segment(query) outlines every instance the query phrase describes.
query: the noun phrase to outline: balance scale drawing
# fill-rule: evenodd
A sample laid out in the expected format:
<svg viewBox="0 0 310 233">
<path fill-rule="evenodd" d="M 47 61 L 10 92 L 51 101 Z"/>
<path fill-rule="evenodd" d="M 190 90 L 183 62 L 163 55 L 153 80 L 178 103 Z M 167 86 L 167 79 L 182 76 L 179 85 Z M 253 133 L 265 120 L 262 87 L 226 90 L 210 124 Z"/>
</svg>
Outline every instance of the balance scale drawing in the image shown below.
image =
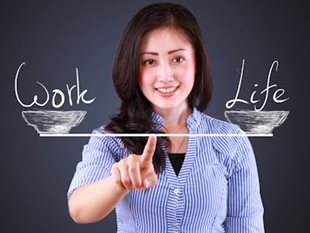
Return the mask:
<svg viewBox="0 0 310 233">
<path fill-rule="evenodd" d="M 262 110 L 266 104 L 270 90 L 278 86 L 275 84 L 270 85 L 271 76 L 273 69 L 278 70 L 279 62 L 275 60 L 272 64 L 269 70 L 266 88 L 259 93 L 265 95 L 264 101 L 260 108 L 255 105 L 261 100 L 255 99 L 256 89 L 252 94 L 249 101 L 239 98 L 244 70 L 245 61 L 243 58 L 239 82 L 235 98 L 226 102 L 226 108 L 231 109 L 237 103 L 250 104 L 254 104 L 254 110 L 228 110 L 224 112 L 226 120 L 236 125 L 241 129 L 241 133 L 237 134 L 164 134 L 165 133 L 152 134 L 136 133 L 132 134 L 128 133 L 120 134 L 104 134 L 82 133 L 70 133 L 71 129 L 78 126 L 85 118 L 87 111 L 77 110 L 70 111 L 54 110 L 32 110 L 22 111 L 22 116 L 27 125 L 32 126 L 41 137 L 91 137 L 95 136 L 102 137 L 147 137 L 152 135 L 160 137 L 182 137 L 186 136 L 191 137 L 223 137 L 235 136 L 258 137 L 272 137 L 274 129 L 282 125 L 286 120 L 290 111 L 279 110 L 267 111 Z M 21 101 L 18 92 L 18 79 L 21 68 L 27 63 L 23 62 L 19 67 L 15 76 L 15 94 L 18 101 L 22 106 L 28 108 L 34 105 L 41 106 L 45 106 L 49 100 L 49 93 L 43 83 L 37 82 L 44 90 L 46 94 L 46 99 L 43 103 L 39 103 L 37 95 L 35 95 L 31 104 L 26 104 Z M 69 98 L 69 103 L 72 107 L 72 91 L 76 88 L 77 100 L 78 105 L 80 101 L 86 104 L 91 104 L 96 98 L 89 100 L 85 99 L 86 90 L 81 92 L 78 71 L 76 67 L 76 85 L 70 86 L 66 84 L 67 93 Z M 57 109 L 63 106 L 65 99 L 65 94 L 59 89 L 52 90 L 52 106 Z M 273 101 L 277 103 L 283 103 L 290 98 L 282 99 L 279 98 L 285 93 L 285 89 L 276 89 L 273 95 Z M 60 101 L 56 102 L 57 97 Z M 259 86 L 256 83 L 254 87 Z"/>
</svg>

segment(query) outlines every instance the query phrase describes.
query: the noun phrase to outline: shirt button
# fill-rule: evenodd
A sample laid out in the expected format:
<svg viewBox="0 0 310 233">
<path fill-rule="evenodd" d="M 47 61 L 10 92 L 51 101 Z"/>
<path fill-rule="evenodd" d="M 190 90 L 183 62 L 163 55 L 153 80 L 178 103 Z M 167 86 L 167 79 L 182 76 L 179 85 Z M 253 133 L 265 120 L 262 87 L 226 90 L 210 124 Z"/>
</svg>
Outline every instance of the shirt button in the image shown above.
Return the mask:
<svg viewBox="0 0 310 233">
<path fill-rule="evenodd" d="M 180 193 L 180 190 L 178 189 L 174 189 L 174 192 L 176 195 Z"/>
</svg>

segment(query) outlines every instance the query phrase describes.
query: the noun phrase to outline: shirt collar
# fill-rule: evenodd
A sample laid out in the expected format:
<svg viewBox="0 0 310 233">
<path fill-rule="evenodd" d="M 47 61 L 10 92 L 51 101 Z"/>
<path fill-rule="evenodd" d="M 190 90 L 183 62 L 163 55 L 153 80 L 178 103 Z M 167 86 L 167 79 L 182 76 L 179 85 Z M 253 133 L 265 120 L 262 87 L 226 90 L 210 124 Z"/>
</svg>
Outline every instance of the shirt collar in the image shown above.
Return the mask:
<svg viewBox="0 0 310 233">
<path fill-rule="evenodd" d="M 202 113 L 194 107 L 193 110 L 193 112 L 189 116 L 187 120 L 187 126 L 190 132 L 196 129 L 197 129 L 200 123 L 202 115 Z M 163 119 L 161 115 L 155 111 L 153 110 L 151 114 L 151 118 L 153 122 L 153 127 L 154 129 L 159 131 L 162 129 L 163 125 Z"/>
</svg>

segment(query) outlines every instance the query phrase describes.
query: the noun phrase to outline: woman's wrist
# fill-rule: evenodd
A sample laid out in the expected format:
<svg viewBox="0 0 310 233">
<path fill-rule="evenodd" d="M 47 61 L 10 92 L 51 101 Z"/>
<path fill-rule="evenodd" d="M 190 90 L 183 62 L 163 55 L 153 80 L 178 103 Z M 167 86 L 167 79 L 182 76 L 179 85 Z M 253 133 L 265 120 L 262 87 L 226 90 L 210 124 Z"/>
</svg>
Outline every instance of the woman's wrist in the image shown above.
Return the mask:
<svg viewBox="0 0 310 233">
<path fill-rule="evenodd" d="M 116 180 L 113 176 L 110 176 L 109 179 L 110 179 L 112 184 L 115 189 L 113 190 L 117 191 L 117 194 L 122 195 L 126 195 L 129 191 L 123 186 L 121 182 Z"/>
</svg>

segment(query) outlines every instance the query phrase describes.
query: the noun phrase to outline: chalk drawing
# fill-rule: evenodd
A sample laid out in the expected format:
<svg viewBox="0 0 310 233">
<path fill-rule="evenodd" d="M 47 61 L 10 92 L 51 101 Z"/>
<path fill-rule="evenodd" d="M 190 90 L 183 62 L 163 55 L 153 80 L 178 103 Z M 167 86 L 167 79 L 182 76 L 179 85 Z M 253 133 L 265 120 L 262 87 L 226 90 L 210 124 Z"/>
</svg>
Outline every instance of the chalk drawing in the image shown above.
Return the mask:
<svg viewBox="0 0 310 233">
<path fill-rule="evenodd" d="M 290 111 L 253 111 L 247 110 L 249 111 L 243 110 L 245 111 L 225 111 L 224 113 L 227 120 L 234 124 L 238 125 L 245 133 L 254 134 L 269 134 L 273 133 L 274 128 L 279 127 L 286 119 Z"/>
<path fill-rule="evenodd" d="M 59 111 L 51 110 L 30 110 L 28 111 L 22 111 L 22 116 L 26 123 L 30 126 L 34 127 L 38 134 L 44 133 L 57 134 L 65 134 L 69 133 L 72 128 L 78 126 L 84 119 L 87 111 L 65 111 L 57 110 Z M 14 85 L 15 91 L 15 95 L 17 100 L 22 107 L 29 108 L 35 105 L 40 107 L 44 107 L 50 99 L 50 94 L 47 88 L 41 82 L 37 82 L 43 89 L 45 93 L 45 100 L 41 104 L 38 100 L 38 96 L 34 95 L 32 103 L 27 104 L 22 101 L 18 92 L 18 79 L 20 72 L 21 68 L 27 63 L 25 62 L 21 63 L 16 72 Z M 90 104 L 96 99 L 94 98 L 89 100 L 85 98 L 87 90 L 80 91 L 80 84 L 79 77 L 78 68 L 76 68 L 76 84 L 70 87 L 66 83 L 67 96 L 68 105 L 73 106 L 72 95 L 72 91 L 76 88 L 76 104 L 79 105 L 80 101 L 86 104 Z M 53 109 L 58 109 L 62 107 L 66 101 L 65 92 L 59 89 L 55 89 L 51 91 L 52 95 L 51 101 Z"/>
<path fill-rule="evenodd" d="M 87 133 L 80 133 L 60 134 L 40 133 L 39 136 L 42 137 L 147 137 L 151 136 L 162 137 L 271 137 L 274 135 L 272 134 L 250 134 L 246 133 L 242 132 L 244 133 L 228 134 L 224 134 L 202 133 L 186 134 L 156 133 L 123 133 L 107 134 L 97 133 L 99 134 Z"/>
<path fill-rule="evenodd" d="M 78 125 L 83 121 L 85 116 L 87 112 L 85 111 L 54 111 L 44 110 L 42 111 L 22 111 L 22 115 L 27 124 L 35 128 L 38 134 L 47 133 L 69 133 L 72 128 Z"/>
<path fill-rule="evenodd" d="M 271 77 L 273 70 L 278 71 L 279 63 L 276 59 L 270 67 L 265 88 L 260 92 L 258 97 L 257 90 L 259 84 L 254 84 L 254 90 L 250 96 L 249 101 L 245 99 L 239 98 L 244 71 L 245 59 L 243 59 L 238 87 L 234 98 L 226 101 L 226 109 L 232 109 L 236 103 L 240 103 L 248 105 L 253 104 L 254 110 L 228 110 L 224 112 L 225 118 L 230 122 L 239 126 L 245 133 L 245 134 L 186 134 L 174 134 L 174 136 L 180 136 L 197 137 L 206 136 L 210 137 L 227 136 L 271 137 L 273 136 L 273 130 L 283 124 L 289 115 L 289 111 L 276 110 L 274 111 L 263 111 L 269 98 L 271 90 L 274 90 L 272 99 L 275 103 L 280 104 L 286 102 L 290 98 L 282 98 L 286 90 L 279 88 L 275 89 L 278 84 L 270 84 Z M 84 119 L 87 111 L 66 111 L 44 110 L 33 111 L 34 110 L 22 111 L 22 117 L 28 125 L 34 127 L 40 137 L 90 137 L 94 134 L 81 133 L 71 134 L 70 130 L 74 127 L 78 126 Z M 76 67 L 76 85 L 70 86 L 66 84 L 67 94 L 68 98 L 65 97 L 65 93 L 59 89 L 52 90 L 52 97 L 51 99 L 53 108 L 57 109 L 62 107 L 66 100 L 67 100 L 71 107 L 73 104 L 72 97 L 72 93 L 76 88 L 76 94 L 77 106 L 81 101 L 85 104 L 91 104 L 96 98 L 87 100 L 85 97 L 87 90 L 80 92 L 80 84 L 78 70 Z M 15 76 L 15 96 L 20 105 L 26 108 L 30 108 L 34 105 L 41 107 L 46 105 L 50 99 L 50 93 L 43 83 L 37 82 L 43 89 L 46 95 L 45 101 L 39 103 L 37 94 L 33 98 L 33 102 L 27 104 L 22 101 L 18 92 L 18 79 L 21 68 L 27 63 L 23 62 L 19 67 Z M 154 135 L 152 134 L 128 134 L 120 135 L 116 134 L 106 135 L 99 134 L 103 137 L 108 136 L 140 137 Z M 156 136 L 170 136 L 166 134 Z M 263 97 L 263 102 L 260 97 Z"/>
<path fill-rule="evenodd" d="M 234 99 L 228 100 L 226 103 L 226 108 L 231 109 L 237 103 L 242 103 L 247 105 L 252 104 L 254 105 L 254 110 L 242 110 L 234 111 L 232 110 L 224 112 L 225 117 L 228 121 L 237 125 L 245 132 L 249 134 L 271 134 L 275 128 L 281 126 L 285 121 L 289 115 L 289 111 L 284 111 L 280 110 L 274 111 L 262 111 L 266 105 L 270 94 L 270 90 L 276 88 L 278 84 L 270 84 L 271 76 L 274 68 L 277 72 L 279 64 L 278 60 L 274 60 L 269 70 L 265 89 L 260 92 L 260 95 L 263 95 L 264 99 L 260 107 L 256 106 L 262 101 L 256 97 L 256 95 L 258 84 L 254 84 L 254 90 L 251 95 L 248 101 L 238 97 L 241 89 L 244 70 L 245 62 L 243 58 L 239 81 L 236 93 Z M 276 103 L 279 104 L 286 102 L 290 98 L 280 99 L 285 93 L 284 89 L 279 88 L 274 91 L 272 100 Z"/>
</svg>

